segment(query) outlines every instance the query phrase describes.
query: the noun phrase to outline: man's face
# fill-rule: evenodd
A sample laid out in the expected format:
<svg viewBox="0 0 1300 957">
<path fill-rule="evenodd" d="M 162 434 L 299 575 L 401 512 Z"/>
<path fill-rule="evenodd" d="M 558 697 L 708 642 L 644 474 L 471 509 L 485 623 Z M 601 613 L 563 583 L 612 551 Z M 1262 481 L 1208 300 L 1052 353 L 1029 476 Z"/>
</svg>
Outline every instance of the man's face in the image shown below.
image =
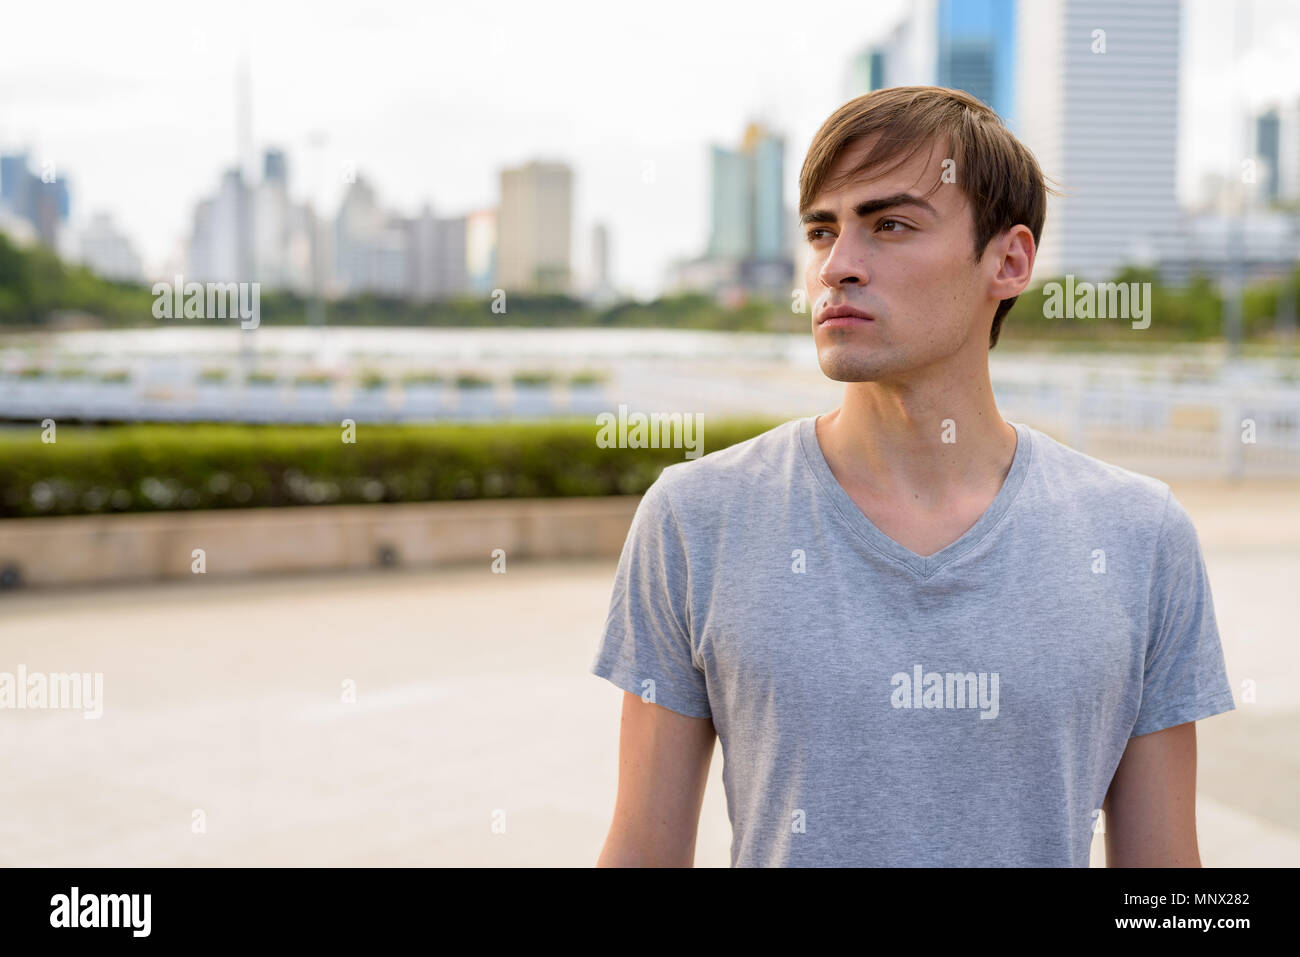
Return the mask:
<svg viewBox="0 0 1300 957">
<path fill-rule="evenodd" d="M 988 328 L 996 302 L 989 297 L 990 281 L 996 271 L 987 255 L 978 263 L 973 262 L 973 222 L 969 205 L 956 183 L 946 181 L 930 192 L 944 174 L 945 145 L 922 149 L 907 163 L 879 178 L 841 183 L 837 179 L 859 162 L 874 141 L 866 138 L 843 149 L 826 182 L 836 188 L 824 190 L 815 198 L 802 226 L 810 250 L 804 280 L 811 307 L 813 332 L 822 371 L 831 379 L 848 382 L 888 380 L 934 364 L 965 350 L 987 355 Z M 822 320 L 825 309 L 838 305 L 852 306 L 868 314 L 873 320 Z M 961 176 L 956 169 L 947 179 Z"/>
</svg>

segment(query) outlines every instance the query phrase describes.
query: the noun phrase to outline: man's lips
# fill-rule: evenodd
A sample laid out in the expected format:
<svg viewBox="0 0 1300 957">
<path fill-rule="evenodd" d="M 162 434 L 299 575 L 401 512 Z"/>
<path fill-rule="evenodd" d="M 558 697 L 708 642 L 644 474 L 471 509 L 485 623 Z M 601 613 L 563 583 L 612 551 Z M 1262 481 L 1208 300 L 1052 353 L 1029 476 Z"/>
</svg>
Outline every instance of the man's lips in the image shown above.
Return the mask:
<svg viewBox="0 0 1300 957">
<path fill-rule="evenodd" d="M 874 321 L 873 317 L 863 311 L 847 305 L 837 305 L 829 307 L 821 312 L 817 321 L 818 326 L 826 325 L 835 326 L 845 326 Z"/>
</svg>

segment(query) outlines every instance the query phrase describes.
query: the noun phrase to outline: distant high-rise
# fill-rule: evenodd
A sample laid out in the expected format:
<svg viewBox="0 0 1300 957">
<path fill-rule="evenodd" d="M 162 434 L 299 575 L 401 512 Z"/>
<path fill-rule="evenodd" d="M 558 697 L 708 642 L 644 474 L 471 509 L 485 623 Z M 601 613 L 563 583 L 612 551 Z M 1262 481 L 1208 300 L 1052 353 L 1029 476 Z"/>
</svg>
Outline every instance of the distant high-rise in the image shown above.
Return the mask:
<svg viewBox="0 0 1300 957">
<path fill-rule="evenodd" d="M 1069 273 L 1087 280 L 1106 280 L 1126 264 L 1159 260 L 1179 246 L 1180 216 L 1175 194 L 1178 124 L 1180 5 L 1178 0 L 1038 0 L 1020 5 L 1016 60 L 1019 73 L 1016 134 L 1034 153 L 1045 174 L 1068 195 L 1048 197 L 1048 212 L 1034 271 L 1038 279 Z"/>
<path fill-rule="evenodd" d="M 937 85 L 970 93 L 992 108 L 1010 127 L 1014 121 L 1016 0 L 940 0 L 937 9 L 937 54 L 936 67 Z"/>
<path fill-rule="evenodd" d="M 469 291 L 476 294 L 489 294 L 494 287 L 496 280 L 497 212 L 493 209 L 471 211 L 466 217 L 466 261 Z"/>
<path fill-rule="evenodd" d="M 1300 201 L 1300 98 L 1292 97 L 1279 110 L 1279 143 L 1278 156 L 1279 178 L 1278 183 L 1279 199 L 1285 202 L 1293 202 Z"/>
<path fill-rule="evenodd" d="M 0 201 L 13 213 L 24 217 L 28 206 L 27 198 L 29 187 L 30 175 L 28 167 L 28 157 L 26 153 L 0 155 Z"/>
<path fill-rule="evenodd" d="M 468 289 L 467 250 L 467 219 L 463 216 L 453 217 L 441 217 L 436 220 L 436 243 L 437 255 L 434 262 L 435 285 L 439 298 L 466 294 Z"/>
<path fill-rule="evenodd" d="M 334 223 L 334 260 L 333 277 L 337 285 L 334 291 L 344 295 L 374 289 L 373 269 L 375 259 L 374 246 L 379 236 L 386 228 L 385 217 L 377 201 L 375 191 L 364 177 L 358 176 L 349 185 Z"/>
<path fill-rule="evenodd" d="M 604 305 L 616 299 L 617 293 L 611 279 L 610 252 L 610 230 L 605 223 L 599 222 L 593 225 L 591 235 L 591 272 L 588 289 L 588 298 L 593 304 Z"/>
<path fill-rule="evenodd" d="M 714 265 L 701 267 L 698 262 L 680 272 L 681 277 L 695 276 L 684 284 L 713 283 L 716 277 L 734 277 L 722 283 L 766 292 L 785 291 L 790 284 L 793 271 L 792 245 L 785 204 L 784 139 L 756 123 L 748 124 L 740 148 L 711 147 L 712 185 L 712 226 L 706 258 Z"/>
<path fill-rule="evenodd" d="M 850 98 L 885 87 L 887 85 L 885 78 L 886 74 L 887 52 L 882 45 L 874 44 L 861 51 L 850 60 L 848 88 L 845 92 L 846 97 Z"/>
<path fill-rule="evenodd" d="M 596 223 L 592 230 L 592 285 L 594 289 L 608 284 L 609 276 L 609 232 L 607 226 L 603 223 Z"/>
<path fill-rule="evenodd" d="M 883 41 L 868 46 L 850 60 L 848 98 L 886 87 L 910 85 L 933 85 L 962 90 L 980 98 L 1011 126 L 1015 110 L 1015 41 L 1017 0 L 912 0 L 903 19 Z"/>
<path fill-rule="evenodd" d="M 98 275 L 114 280 L 128 282 L 139 281 L 142 277 L 141 261 L 128 240 L 114 226 L 110 216 L 99 212 L 82 232 L 79 240 L 78 257 L 87 268 Z"/>
<path fill-rule="evenodd" d="M 264 154 L 263 175 L 264 182 L 274 182 L 287 186 L 288 180 L 287 160 L 283 151 L 275 149 L 267 149 Z"/>
<path fill-rule="evenodd" d="M 466 217 L 442 218 L 436 216 L 426 203 L 419 216 L 412 221 L 411 234 L 411 254 L 410 297 L 418 301 L 440 299 L 465 293 L 469 286 L 467 264 L 466 239 Z"/>
<path fill-rule="evenodd" d="M 1258 172 L 1258 195 L 1261 200 L 1268 203 L 1300 199 L 1300 100 L 1293 100 L 1282 106 L 1274 105 L 1255 118 L 1255 156 L 1261 161 L 1262 167 Z"/>
<path fill-rule="evenodd" d="M 232 167 L 223 175 L 218 192 L 212 199 L 203 201 L 196 207 L 188 252 L 188 280 L 203 282 L 235 282 L 250 281 L 253 276 L 252 200 L 240 169 Z"/>
<path fill-rule="evenodd" d="M 353 291 L 370 292 L 389 298 L 407 298 L 409 294 L 410 268 L 410 221 L 398 215 L 389 214 L 384 219 L 381 229 L 367 244 L 366 281 Z"/>
<path fill-rule="evenodd" d="M 886 87 L 912 85 L 937 85 L 939 47 L 938 0 L 912 0 L 905 15 L 882 41 L 868 46 L 850 61 L 845 99 Z"/>
<path fill-rule="evenodd" d="M 51 249 L 58 248 L 60 232 L 69 219 L 70 199 L 66 180 L 58 175 L 52 166 L 43 168 L 38 176 L 30 170 L 28 154 L 24 152 L 0 156 L 0 204 L 9 214 L 30 224 L 39 242 Z"/>
<path fill-rule="evenodd" d="M 786 208 L 784 200 L 785 176 L 784 162 L 785 140 L 752 123 L 746 133 L 744 149 L 752 157 L 753 185 L 752 205 L 753 215 L 752 257 L 761 260 L 783 260 L 788 258 L 789 237 L 786 230 Z"/>
<path fill-rule="evenodd" d="M 498 231 L 497 283 L 508 291 L 572 293 L 571 243 L 573 198 L 573 174 L 570 167 L 562 163 L 533 161 L 521 167 L 503 170 L 501 174 Z"/>
<path fill-rule="evenodd" d="M 743 152 L 714 145 L 711 149 L 711 215 L 712 226 L 708 255 L 719 258 L 740 259 L 749 254 L 752 247 L 753 225 L 753 172 L 751 158 Z"/>
<path fill-rule="evenodd" d="M 252 192 L 252 230 L 254 278 L 269 288 L 303 288 L 303 275 L 295 273 L 291 252 L 293 245 L 290 231 L 294 224 L 288 188 L 288 173 L 283 153 L 268 149 L 264 155 L 263 179 Z"/>
</svg>

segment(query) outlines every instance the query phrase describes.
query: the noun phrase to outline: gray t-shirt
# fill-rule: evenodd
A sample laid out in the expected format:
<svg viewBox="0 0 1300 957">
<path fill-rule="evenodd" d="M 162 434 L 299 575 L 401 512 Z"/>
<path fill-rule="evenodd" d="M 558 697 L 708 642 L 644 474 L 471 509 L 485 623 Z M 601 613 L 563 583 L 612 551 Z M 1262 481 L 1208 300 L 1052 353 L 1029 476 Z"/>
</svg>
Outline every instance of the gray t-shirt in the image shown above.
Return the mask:
<svg viewBox="0 0 1300 957">
<path fill-rule="evenodd" d="M 640 501 L 618 565 L 604 636 L 591 670 L 623 689 L 681 714 L 711 718 L 722 746 L 733 866 L 1087 866 L 1097 815 L 1129 738 L 1234 709 L 1207 576 L 1192 520 L 1165 483 L 1088 457 L 1021 423 L 1012 467 L 991 506 L 962 537 L 928 558 L 912 552 L 874 527 L 828 468 L 810 415 L 697 459 L 667 466 Z"/>
</svg>

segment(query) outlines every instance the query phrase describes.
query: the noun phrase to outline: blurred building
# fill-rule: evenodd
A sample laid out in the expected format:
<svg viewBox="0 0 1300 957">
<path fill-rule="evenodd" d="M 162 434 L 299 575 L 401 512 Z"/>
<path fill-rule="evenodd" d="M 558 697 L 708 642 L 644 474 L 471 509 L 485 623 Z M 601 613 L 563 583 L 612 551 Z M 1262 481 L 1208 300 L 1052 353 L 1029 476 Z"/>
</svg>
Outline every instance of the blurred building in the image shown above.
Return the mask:
<svg viewBox="0 0 1300 957">
<path fill-rule="evenodd" d="M 290 196 L 288 161 L 281 150 L 270 149 L 264 153 L 262 179 L 253 192 L 251 233 L 253 246 L 252 257 L 254 279 L 269 289 L 283 289 L 306 295 L 311 291 L 313 280 L 312 261 L 316 218 L 308 208 L 293 203 Z"/>
<path fill-rule="evenodd" d="M 1019 5 L 1017 61 L 1018 76 L 1017 135 L 1034 152 L 1045 174 L 1069 194 L 1049 197 L 1046 222 L 1034 271 L 1038 279 L 1070 273 L 1088 280 L 1106 280 L 1126 264 L 1161 260 L 1181 253 L 1180 213 L 1176 198 L 1181 12 L 1178 0 L 1037 0 Z"/>
<path fill-rule="evenodd" d="M 381 208 L 369 183 L 359 176 L 348 190 L 337 217 L 334 233 L 335 265 L 332 291 L 335 296 L 368 294 L 426 302 L 464 294 L 470 289 L 467 261 L 467 217 L 438 217 L 427 203 L 418 215 L 410 219 Z"/>
<path fill-rule="evenodd" d="M 703 257 L 674 263 L 667 281 L 671 291 L 704 291 L 724 300 L 735 300 L 749 293 L 786 298 L 794 279 L 795 232 L 785 204 L 784 139 L 757 123 L 750 123 L 737 150 L 715 145 L 711 149 L 711 229 L 708 247 Z"/>
<path fill-rule="evenodd" d="M 236 282 L 253 281 L 253 215 L 252 198 L 239 168 L 231 168 L 224 173 L 218 191 L 214 197 L 200 202 L 195 210 L 187 257 L 187 281 L 210 282 Z"/>
<path fill-rule="evenodd" d="M 1266 204 L 1300 202 L 1300 99 L 1295 99 L 1284 105 L 1275 105 L 1255 117 L 1255 156 L 1259 166 L 1256 177 L 1258 186 L 1257 201 Z"/>
<path fill-rule="evenodd" d="M 617 299 L 618 295 L 611 280 L 610 261 L 610 234 L 608 226 L 604 223 L 595 223 L 592 229 L 591 238 L 591 273 L 587 293 L 587 300 L 597 307 L 609 304 Z"/>
<path fill-rule="evenodd" d="M 1196 274 L 1207 276 L 1218 283 L 1275 281 L 1290 276 L 1300 264 L 1300 214 L 1269 209 L 1245 211 L 1188 213 L 1184 216 L 1178 243 L 1154 264 L 1163 282 L 1180 286 Z"/>
<path fill-rule="evenodd" d="M 902 19 L 881 42 L 867 46 L 850 61 L 845 99 L 886 87 L 913 85 L 937 85 L 939 51 L 938 0 L 913 0 Z"/>
<path fill-rule="evenodd" d="M 357 177 L 346 193 L 335 222 L 335 292 L 347 296 L 370 294 L 400 299 L 407 293 L 410 262 L 409 222 L 382 209 L 370 184 L 363 177 Z"/>
<path fill-rule="evenodd" d="M 385 242 L 385 234 L 391 233 L 388 219 L 378 203 L 375 191 L 366 178 L 358 175 L 348 186 L 334 221 L 333 238 L 334 259 L 329 290 L 334 295 L 356 295 L 368 292 L 378 292 L 382 285 L 379 274 L 382 270 L 380 262 L 384 257 L 380 248 Z"/>
<path fill-rule="evenodd" d="M 77 255 L 78 260 L 94 273 L 105 278 L 125 282 L 137 282 L 143 279 L 142 263 L 128 239 L 117 230 L 108 214 L 99 212 L 80 234 Z"/>
<path fill-rule="evenodd" d="M 1016 0 L 940 0 L 937 6 L 936 67 L 937 85 L 970 93 L 992 108 L 1011 128 L 1015 120 L 1015 92 Z"/>
<path fill-rule="evenodd" d="M 571 238 L 572 234 L 573 174 L 570 167 L 562 163 L 534 161 L 520 167 L 502 170 L 500 181 L 500 199 L 497 242 L 496 283 L 508 291 L 539 293 L 572 293 Z"/>
<path fill-rule="evenodd" d="M 1011 127 L 1015 112 L 1016 0 L 913 0 L 902 20 L 882 42 L 867 46 L 850 61 L 847 99 L 885 87 L 909 85 L 934 85 L 966 91 L 991 107 Z"/>
<path fill-rule="evenodd" d="M 185 279 L 200 282 L 256 281 L 269 290 L 288 290 L 304 296 L 312 291 L 314 279 L 313 257 L 319 255 L 321 241 L 319 220 L 309 206 L 295 203 L 291 200 L 288 161 L 282 150 L 270 149 L 264 152 L 261 181 L 250 185 L 239 166 L 226 170 L 216 193 L 196 204 L 185 254 Z"/>
<path fill-rule="evenodd" d="M 411 274 L 409 278 L 410 297 L 418 301 L 427 301 L 465 294 L 469 287 L 466 243 L 467 217 L 442 218 L 436 217 L 427 203 L 417 218 L 412 221 L 411 236 Z"/>
<path fill-rule="evenodd" d="M 466 217 L 466 260 L 468 291 L 477 295 L 490 294 L 496 283 L 497 214 L 495 209 L 484 209 L 471 212 Z"/>
<path fill-rule="evenodd" d="M 60 233 L 68 222 L 70 211 L 70 200 L 67 182 L 48 164 L 37 174 L 30 169 L 28 154 L 24 152 L 0 156 L 0 209 L 8 220 L 21 220 L 29 225 L 36 240 L 50 249 L 57 249 L 60 245 Z M 26 232 L 19 228 L 14 231 L 21 235 Z"/>
</svg>

